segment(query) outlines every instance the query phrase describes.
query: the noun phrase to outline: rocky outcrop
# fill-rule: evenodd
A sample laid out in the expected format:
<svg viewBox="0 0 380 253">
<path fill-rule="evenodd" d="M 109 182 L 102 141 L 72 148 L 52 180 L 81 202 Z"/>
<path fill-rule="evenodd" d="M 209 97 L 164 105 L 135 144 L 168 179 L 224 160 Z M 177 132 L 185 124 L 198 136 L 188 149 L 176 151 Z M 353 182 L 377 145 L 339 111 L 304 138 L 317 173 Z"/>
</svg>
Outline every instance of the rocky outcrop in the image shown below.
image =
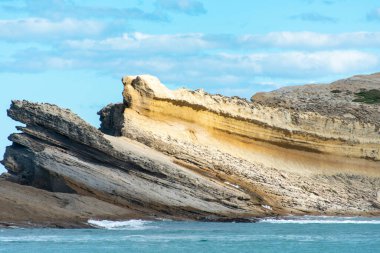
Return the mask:
<svg viewBox="0 0 380 253">
<path fill-rule="evenodd" d="M 252 96 L 251 100 L 260 104 L 273 107 L 279 107 L 298 112 L 314 112 L 327 117 L 332 118 L 354 122 L 374 125 L 377 129 L 377 133 L 379 133 L 380 121 L 380 113 L 379 106 L 380 100 L 376 103 L 360 103 L 358 99 L 358 94 L 362 91 L 380 90 L 380 73 L 377 74 L 356 76 L 331 83 L 330 85 L 320 84 L 307 85 L 281 88 L 275 91 L 263 93 L 258 93 Z M 363 134 L 358 131 L 356 134 Z"/>
<path fill-rule="evenodd" d="M 73 194 L 55 192 L 51 192 L 35 188 L 30 186 L 22 185 L 8 181 L 3 178 L 0 181 L 0 227 L 10 227 L 14 226 L 31 227 L 46 227 L 69 228 L 74 228 L 91 227 L 86 223 L 90 219 L 121 219 L 140 218 L 139 214 L 118 206 L 90 197 Z"/>
<path fill-rule="evenodd" d="M 215 173 L 224 177 L 226 182 L 234 182 L 240 187 L 248 186 L 271 206 L 288 212 L 337 213 L 377 211 L 373 206 L 380 184 L 379 179 L 380 173 L 379 152 L 380 147 L 379 118 L 375 112 L 379 110 L 379 105 L 360 103 L 347 99 L 345 106 L 334 110 L 334 105 L 340 101 L 335 92 L 330 92 L 335 98 L 335 103 L 325 99 L 321 103 L 332 110 L 331 114 L 309 109 L 308 101 L 299 100 L 297 106 L 305 110 L 290 108 L 280 105 L 266 104 L 263 99 L 259 102 L 250 102 L 240 98 L 206 94 L 203 90 L 191 91 L 183 89 L 173 91 L 166 88 L 157 78 L 150 76 L 128 77 L 123 77 L 125 109 L 124 114 L 124 126 L 121 130 L 123 136 L 136 140 L 192 166 L 210 174 Z M 361 89 L 372 89 L 376 87 L 373 83 L 380 83 L 376 75 L 362 77 L 363 84 L 357 81 L 354 88 L 349 86 L 353 93 Z M 374 117 L 347 118 L 347 114 L 355 107 L 364 108 L 363 115 L 370 114 Z M 336 83 L 351 83 L 343 80 L 324 87 L 330 91 L 338 88 Z M 296 106 L 295 100 L 299 93 L 294 91 L 294 98 L 287 98 Z M 339 89 L 344 90 L 344 84 Z M 373 80 L 368 84 L 367 79 Z"/>
<path fill-rule="evenodd" d="M 11 135 L 10 139 L 14 144 L 7 148 L 3 163 L 10 174 L 7 179 L 20 183 L 55 192 L 74 193 L 86 196 L 90 196 L 119 206 L 140 214 L 145 217 L 162 217 L 202 219 L 222 219 L 226 217 L 235 217 L 250 216 L 254 213 L 264 215 L 265 211 L 261 209 L 261 200 L 251 197 L 250 193 L 222 183 L 218 180 L 194 172 L 171 158 L 132 140 L 103 135 L 100 131 L 92 127 L 71 112 L 49 104 L 37 104 L 24 101 L 14 101 L 7 114 L 14 119 L 26 124 L 26 127 L 20 127 L 21 133 Z"/>
<path fill-rule="evenodd" d="M 101 125 L 100 129 L 103 133 L 114 136 L 121 136 L 122 132 L 121 131 L 124 125 L 124 121 L 123 114 L 125 109 L 125 105 L 122 103 L 118 104 L 111 104 L 107 106 L 97 113 L 100 117 Z"/>
<path fill-rule="evenodd" d="M 157 78 L 150 76 L 124 77 L 123 103 L 109 105 L 100 111 L 101 129 L 95 129 L 70 111 L 53 105 L 33 103 L 26 101 L 13 101 L 8 113 L 11 118 L 27 125 L 18 129 L 22 132 L 11 135 L 12 146 L 7 147 L 3 162 L 8 171 L 7 180 L 0 181 L 0 187 L 21 184 L 31 186 L 35 194 L 61 194 L 68 198 L 86 198 L 102 202 L 103 208 L 119 208 L 119 213 L 111 218 L 139 217 L 152 219 L 161 218 L 207 220 L 226 220 L 289 214 L 379 215 L 380 165 L 379 105 L 354 102 L 355 98 L 341 95 L 350 91 L 353 97 L 360 90 L 376 87 L 373 83 L 380 83 L 375 75 L 348 79 L 320 87 L 309 86 L 283 89 L 275 92 L 255 95 L 252 102 L 235 97 L 208 94 L 201 90 L 191 91 L 184 89 L 173 91 L 166 88 Z M 98 213 L 89 211 L 94 216 L 106 216 L 110 213 L 101 209 Z M 81 219 L 76 220 L 76 224 L 91 215 L 79 215 Z"/>
</svg>

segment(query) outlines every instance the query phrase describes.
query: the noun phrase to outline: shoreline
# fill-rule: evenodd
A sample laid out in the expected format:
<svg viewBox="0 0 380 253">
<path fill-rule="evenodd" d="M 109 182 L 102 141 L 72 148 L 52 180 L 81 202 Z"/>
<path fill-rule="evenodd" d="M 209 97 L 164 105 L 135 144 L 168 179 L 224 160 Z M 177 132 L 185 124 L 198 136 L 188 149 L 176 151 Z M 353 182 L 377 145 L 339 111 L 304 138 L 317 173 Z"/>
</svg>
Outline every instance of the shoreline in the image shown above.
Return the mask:
<svg viewBox="0 0 380 253">
<path fill-rule="evenodd" d="M 183 89 L 169 90 L 157 78 L 150 76 L 125 76 L 123 80 L 123 103 L 109 105 L 98 112 L 101 122 L 99 130 L 69 110 L 47 103 L 36 103 L 23 100 L 14 100 L 7 112 L 9 117 L 26 125 L 16 128 L 20 131 L 9 136 L 12 145 L 7 147 L 2 163 L 9 173 L 0 176 L 0 220 L 5 228 L 17 225 L 24 227 L 88 228 L 88 219 L 106 220 L 157 219 L 187 220 L 211 222 L 256 222 L 260 219 L 301 216 L 366 217 L 380 217 L 380 161 L 376 161 L 379 154 L 378 123 L 367 117 L 347 118 L 348 113 L 356 109 L 359 105 L 333 94 L 330 90 L 338 88 L 342 91 L 353 84 L 357 90 L 371 85 L 352 78 L 341 80 L 316 90 L 306 86 L 285 93 L 281 90 L 260 96 L 257 104 L 244 103 L 236 98 Z M 303 89 L 308 89 L 316 98 L 323 94 L 326 103 L 311 106 L 304 96 Z M 298 101 L 299 111 L 280 103 L 274 108 L 271 103 L 273 97 L 285 102 Z M 334 109 L 337 101 L 346 105 L 337 115 L 325 114 L 324 105 Z M 363 105 L 369 114 L 378 110 L 372 105 Z M 368 76 L 374 84 L 380 81 L 376 76 Z M 369 163 L 368 158 L 377 158 Z"/>
<path fill-rule="evenodd" d="M 122 223 L 135 222 L 135 221 L 142 222 L 159 222 L 163 221 L 172 222 L 215 223 L 276 223 L 278 220 L 278 223 L 301 223 L 310 224 L 323 223 L 327 224 L 332 223 L 368 223 L 373 222 L 372 218 L 379 222 L 374 224 L 380 224 L 380 215 L 372 216 L 337 216 L 321 215 L 317 216 L 313 215 L 305 215 L 303 216 L 288 216 L 266 217 L 246 219 L 236 219 L 214 220 L 172 220 L 156 218 L 158 219 L 124 219 L 120 220 L 118 219 L 114 220 L 100 219 L 90 219 L 86 221 L 45 221 L 41 223 L 22 221 L 0 221 L 0 229 L 107 229 L 107 227 L 100 225 L 96 225 L 96 221 L 100 223 L 104 222 L 112 224 L 116 224 L 113 228 L 123 227 Z M 117 225 L 117 223 L 121 223 L 121 225 Z"/>
</svg>

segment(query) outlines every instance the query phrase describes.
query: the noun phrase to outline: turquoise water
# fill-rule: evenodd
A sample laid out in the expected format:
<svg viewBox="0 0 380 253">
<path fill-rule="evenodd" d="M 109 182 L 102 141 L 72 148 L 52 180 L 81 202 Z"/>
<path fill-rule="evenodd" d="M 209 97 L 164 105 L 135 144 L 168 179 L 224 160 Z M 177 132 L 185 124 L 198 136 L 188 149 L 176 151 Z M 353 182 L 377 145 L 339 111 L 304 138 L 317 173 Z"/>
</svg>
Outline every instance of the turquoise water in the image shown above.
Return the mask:
<svg viewBox="0 0 380 253">
<path fill-rule="evenodd" d="M 40 253 L 49 252 L 167 252 L 205 252 L 209 253 L 216 252 L 300 252 L 304 253 L 311 252 L 340 252 L 345 253 L 356 252 L 364 252 L 373 253 L 380 252 L 380 219 L 342 218 L 321 218 L 308 217 L 289 220 L 268 220 L 263 222 L 246 224 L 242 223 L 216 223 L 182 222 L 165 221 L 151 222 L 136 220 L 122 222 L 90 221 L 95 225 L 103 227 L 103 229 L 70 229 L 66 230 L 52 229 L 0 229 L 0 252 L 36 252 Z"/>
</svg>

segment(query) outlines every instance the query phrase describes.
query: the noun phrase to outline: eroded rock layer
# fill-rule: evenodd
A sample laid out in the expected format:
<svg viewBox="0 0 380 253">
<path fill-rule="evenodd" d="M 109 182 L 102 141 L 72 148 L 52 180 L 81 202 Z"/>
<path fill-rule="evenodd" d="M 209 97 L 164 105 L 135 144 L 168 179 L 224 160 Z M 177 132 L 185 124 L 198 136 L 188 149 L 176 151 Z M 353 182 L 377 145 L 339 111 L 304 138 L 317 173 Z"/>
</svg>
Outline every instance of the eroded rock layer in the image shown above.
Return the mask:
<svg viewBox="0 0 380 253">
<path fill-rule="evenodd" d="M 37 104 L 24 101 L 14 101 L 7 115 L 27 125 L 18 129 L 23 132 L 9 136 L 14 145 L 7 148 L 3 163 L 8 170 L 9 174 L 8 179 L 20 183 L 56 192 L 75 193 L 96 198 L 132 210 L 136 213 L 140 212 L 144 217 L 165 217 L 201 219 L 217 219 L 227 217 L 237 217 L 250 216 L 254 214 L 263 215 L 267 212 L 261 208 L 262 200 L 250 195 L 250 193 L 225 184 L 219 180 L 207 177 L 178 164 L 170 157 L 141 144 L 123 137 L 117 138 L 105 135 L 85 122 L 69 111 L 47 104 Z"/>
<path fill-rule="evenodd" d="M 191 91 L 184 89 L 173 91 L 166 88 L 157 78 L 151 76 L 123 77 L 125 110 L 123 116 L 124 126 L 120 131 L 123 136 L 139 141 L 180 161 L 203 173 L 221 175 L 226 182 L 234 182 L 238 187 L 250 189 L 272 206 L 292 212 L 336 213 L 376 211 L 378 192 L 380 188 L 380 171 L 379 154 L 380 144 L 378 104 L 367 104 L 345 101 L 346 113 L 340 109 L 339 115 L 334 108 L 334 102 L 320 101 L 334 112 L 330 115 L 326 112 L 296 109 L 281 105 L 266 104 L 263 98 L 258 102 L 250 102 L 236 97 L 232 98 L 208 94 L 201 90 Z M 363 114 L 373 113 L 373 117 L 347 117 L 348 113 L 355 107 L 364 108 Z M 356 80 L 356 90 L 373 88 L 373 82 L 380 84 L 380 80 L 369 76 L 374 80 L 369 85 L 365 82 L 360 86 Z M 337 89 L 336 84 L 324 86 L 331 92 L 330 97 L 336 97 L 336 93 L 330 91 Z M 304 107 L 305 101 L 298 100 L 298 107 Z M 340 89 L 344 91 L 345 86 L 339 85 Z M 317 93 L 318 89 L 309 91 Z M 276 96 L 270 93 L 265 96 Z M 342 79 L 343 84 L 349 82 Z M 299 94 L 295 91 L 294 98 Z"/>
<path fill-rule="evenodd" d="M 8 113 L 11 118 L 27 125 L 18 128 L 22 133 L 12 134 L 9 138 L 13 143 L 6 151 L 3 162 L 7 170 L 6 181 L 0 181 L 0 187 L 10 181 L 31 186 L 37 194 L 47 191 L 65 196 L 78 196 L 98 200 L 103 209 L 112 208 L 120 214 L 112 217 L 166 218 L 206 220 L 226 220 L 289 214 L 380 215 L 380 159 L 379 106 L 376 102 L 376 85 L 380 85 L 379 75 L 353 77 L 330 85 L 293 87 L 255 95 L 252 102 L 235 97 L 208 94 L 201 90 L 193 91 L 182 89 L 173 91 L 166 88 L 157 78 L 150 76 L 124 77 L 123 103 L 111 104 L 100 111 L 101 127 L 99 131 L 68 110 L 53 105 L 33 103 L 26 101 L 13 101 Z M 95 213 L 90 207 L 87 213 L 102 217 L 109 215 L 107 209 Z M 78 215 L 83 220 L 87 215 Z"/>
</svg>

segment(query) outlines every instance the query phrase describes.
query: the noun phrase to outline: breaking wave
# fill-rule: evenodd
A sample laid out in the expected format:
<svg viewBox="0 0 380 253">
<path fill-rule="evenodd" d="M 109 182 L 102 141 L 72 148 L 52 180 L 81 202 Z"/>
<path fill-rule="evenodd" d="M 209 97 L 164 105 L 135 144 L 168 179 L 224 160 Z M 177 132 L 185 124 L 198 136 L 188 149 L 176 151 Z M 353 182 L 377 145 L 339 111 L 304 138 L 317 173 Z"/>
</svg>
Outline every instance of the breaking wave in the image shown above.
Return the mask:
<svg viewBox="0 0 380 253">
<path fill-rule="evenodd" d="M 263 223 L 267 223 L 288 224 L 380 224 L 380 219 L 366 219 L 351 217 L 344 218 L 332 217 L 327 217 L 323 218 L 319 217 L 296 217 L 294 218 L 272 219 L 273 218 L 264 219 L 259 222 Z"/>
<path fill-rule="evenodd" d="M 111 229 L 120 230 L 143 230 L 149 228 L 153 228 L 152 226 L 148 226 L 146 225 L 151 223 L 151 221 L 137 220 L 120 221 L 100 220 L 93 220 L 91 219 L 87 221 L 89 225 L 99 228 Z"/>
</svg>

